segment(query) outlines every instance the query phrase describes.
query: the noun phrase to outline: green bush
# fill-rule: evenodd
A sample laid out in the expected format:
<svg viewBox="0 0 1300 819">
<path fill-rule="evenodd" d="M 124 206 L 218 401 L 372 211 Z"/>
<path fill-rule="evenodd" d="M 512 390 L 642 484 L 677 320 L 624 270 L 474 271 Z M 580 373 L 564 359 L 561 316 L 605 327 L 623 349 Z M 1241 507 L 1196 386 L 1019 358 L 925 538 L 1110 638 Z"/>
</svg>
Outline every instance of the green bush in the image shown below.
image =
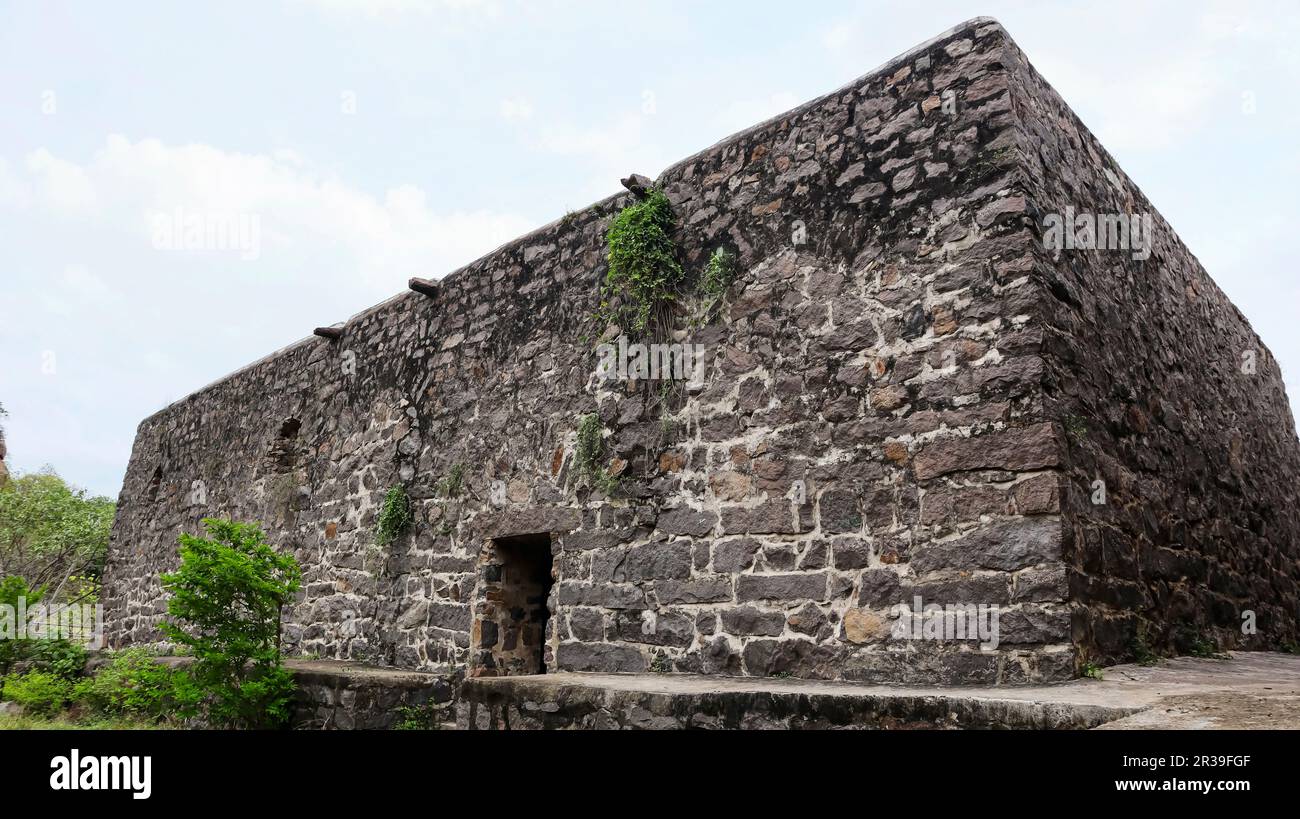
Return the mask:
<svg viewBox="0 0 1300 819">
<path fill-rule="evenodd" d="M 439 708 L 432 703 L 426 703 L 422 705 L 408 705 L 397 707 L 397 717 L 392 726 L 392 730 L 419 731 L 436 730 L 440 728 L 441 714 Z"/>
<path fill-rule="evenodd" d="M 87 650 L 80 644 L 64 639 L 43 639 L 28 641 L 32 646 L 28 657 L 36 668 L 56 675 L 66 679 L 73 680 L 83 675 L 88 655 Z"/>
<path fill-rule="evenodd" d="M 98 713 L 108 715 L 129 715 L 159 719 L 170 713 L 177 703 L 177 677 L 185 673 L 162 664 L 147 649 L 133 648 L 116 652 L 108 664 L 100 668 L 94 676 L 79 681 L 73 691 L 72 700 Z"/>
<path fill-rule="evenodd" d="M 607 233 L 608 269 L 602 292 L 600 317 L 605 321 L 615 323 L 634 335 L 641 335 L 651 328 L 660 310 L 674 299 L 683 278 L 683 271 L 676 257 L 677 249 L 672 237 L 675 221 L 669 201 L 660 190 L 651 189 L 645 198 L 626 207 L 616 216 Z"/>
<path fill-rule="evenodd" d="M 56 713 L 64 708 L 71 698 L 74 686 L 70 679 L 45 671 L 34 670 L 21 674 L 10 674 L 3 678 L 3 699 L 12 701 L 23 707 L 24 711 L 32 714 L 45 715 Z"/>
<path fill-rule="evenodd" d="M 19 661 L 25 661 L 39 670 L 49 672 L 68 679 L 76 678 L 83 673 L 87 652 L 81 645 L 62 638 L 17 637 L 17 623 L 5 622 L 0 628 L 0 675 L 8 674 Z M 25 600 L 25 607 L 29 610 L 41 602 L 45 592 L 44 588 L 30 588 L 24 578 L 17 576 L 9 576 L 0 581 L 0 603 L 11 607 L 16 616 L 20 600 Z"/>
<path fill-rule="evenodd" d="M 257 525 L 217 519 L 203 519 L 209 535 L 208 539 L 186 534 L 180 536 L 181 565 L 177 573 L 162 575 L 163 588 L 171 594 L 167 611 L 173 619 L 162 626 L 167 636 L 192 652 L 194 663 L 176 682 L 177 710 L 183 716 L 201 716 L 212 727 L 262 728 L 278 726 L 288 720 L 294 687 L 291 674 L 280 665 L 281 611 L 300 587 L 301 571 L 294 557 L 276 552 Z"/>
</svg>

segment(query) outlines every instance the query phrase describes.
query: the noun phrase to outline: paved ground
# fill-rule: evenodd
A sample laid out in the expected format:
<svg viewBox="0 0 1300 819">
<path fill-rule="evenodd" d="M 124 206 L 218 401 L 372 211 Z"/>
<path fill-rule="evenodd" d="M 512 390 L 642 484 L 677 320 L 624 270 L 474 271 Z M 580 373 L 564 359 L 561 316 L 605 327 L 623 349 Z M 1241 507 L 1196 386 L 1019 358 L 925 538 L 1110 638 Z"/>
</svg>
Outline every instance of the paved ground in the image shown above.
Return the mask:
<svg viewBox="0 0 1300 819">
<path fill-rule="evenodd" d="M 1300 655 L 1257 652 L 1234 652 L 1226 659 L 1177 658 L 1149 667 L 1126 665 L 1105 668 L 1103 680 L 1082 679 L 1060 684 L 1029 687 L 927 687 L 885 686 L 788 679 L 711 677 L 671 674 L 586 674 L 561 673 L 535 677 L 486 679 L 475 682 L 533 688 L 540 699 L 561 687 L 688 697 L 706 694 L 764 692 L 776 695 L 805 695 L 895 700 L 937 700 L 970 709 L 1026 714 L 1026 724 L 1041 724 L 1042 713 L 1057 715 L 1051 722 L 1058 725 L 1097 725 L 1104 729 L 1192 729 L 1277 728 L 1300 729 Z"/>
<path fill-rule="evenodd" d="M 1128 665 L 1107 669 L 1102 684 L 1121 689 L 1123 695 L 1151 700 L 1142 711 L 1099 727 L 1110 730 L 1141 729 L 1281 729 L 1300 730 L 1300 655 L 1232 651 L 1230 660 L 1179 658 L 1151 668 Z"/>
</svg>

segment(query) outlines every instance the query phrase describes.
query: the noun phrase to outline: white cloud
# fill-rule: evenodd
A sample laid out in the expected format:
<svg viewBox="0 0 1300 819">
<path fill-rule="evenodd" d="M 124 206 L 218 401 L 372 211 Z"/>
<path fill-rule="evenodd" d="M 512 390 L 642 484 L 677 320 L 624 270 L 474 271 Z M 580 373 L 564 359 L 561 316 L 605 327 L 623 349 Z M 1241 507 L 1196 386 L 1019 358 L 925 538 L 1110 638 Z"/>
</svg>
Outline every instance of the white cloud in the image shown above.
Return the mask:
<svg viewBox="0 0 1300 819">
<path fill-rule="evenodd" d="M 82 168 L 53 156 L 50 152 L 43 148 L 30 154 L 26 161 L 26 168 L 32 177 L 31 183 L 39 192 L 41 200 L 54 209 L 68 213 L 93 209 L 97 201 L 94 186 Z"/>
<path fill-rule="evenodd" d="M 1211 120 L 1216 107 L 1239 104 L 1239 100 L 1219 66 L 1206 51 L 1185 49 L 1175 53 L 1156 54 L 1141 62 L 1111 63 L 1094 60 L 1079 60 L 1068 54 L 1039 52 L 1030 55 L 1035 66 L 1068 104 L 1076 108 L 1103 145 L 1113 152 L 1160 150 L 1182 141 Z"/>
<path fill-rule="evenodd" d="M 29 203 L 30 194 L 28 188 L 10 171 L 8 162 L 0 156 L 0 207 L 9 207 L 13 208 L 26 207 Z"/>
<path fill-rule="evenodd" d="M 62 288 L 80 299 L 99 303 L 111 296 L 112 290 L 102 278 L 91 271 L 83 264 L 70 264 L 65 268 L 61 281 Z"/>
<path fill-rule="evenodd" d="M 508 121 L 517 121 L 530 119 L 535 111 L 530 100 L 520 98 L 502 100 L 499 109 L 501 117 Z"/>
<path fill-rule="evenodd" d="M 339 15 L 375 17 L 394 16 L 409 14 L 430 15 L 445 11 L 478 11 L 494 17 L 500 13 L 499 4 L 493 0 L 296 0 L 298 2 L 317 7 L 328 13 Z"/>
<path fill-rule="evenodd" d="M 1213 10 L 1203 14 L 1199 21 L 1200 28 L 1203 33 L 1213 38 L 1227 38 L 1245 33 L 1252 28 L 1251 23 L 1248 18 L 1237 10 Z"/>
<path fill-rule="evenodd" d="M 605 126 L 577 127 L 566 124 L 542 126 L 534 141 L 534 148 L 554 155 L 579 157 L 591 171 L 586 185 L 578 191 L 590 200 L 597 200 L 618 191 L 617 180 L 631 173 L 639 173 L 654 178 L 678 156 L 670 156 L 651 135 L 646 115 L 626 112 L 613 117 Z"/>
<path fill-rule="evenodd" d="M 533 227 L 534 221 L 519 215 L 486 211 L 434 211 L 423 190 L 411 185 L 396 186 L 379 196 L 354 188 L 295 154 L 255 155 L 228 152 L 203 144 L 173 146 L 151 139 L 134 142 L 115 134 L 86 163 L 78 165 L 39 148 L 26 159 L 27 176 L 0 182 L 29 192 L 36 205 L 64 216 L 94 218 L 152 247 L 154 216 L 178 212 L 214 218 L 235 215 L 253 216 L 260 226 L 264 256 L 270 255 L 276 265 L 293 267 L 295 255 L 327 246 L 339 249 L 355 261 L 355 274 L 390 285 L 410 275 L 435 276 L 471 260 Z M 16 205 L 22 198 L 10 195 L 0 200 Z"/>
</svg>

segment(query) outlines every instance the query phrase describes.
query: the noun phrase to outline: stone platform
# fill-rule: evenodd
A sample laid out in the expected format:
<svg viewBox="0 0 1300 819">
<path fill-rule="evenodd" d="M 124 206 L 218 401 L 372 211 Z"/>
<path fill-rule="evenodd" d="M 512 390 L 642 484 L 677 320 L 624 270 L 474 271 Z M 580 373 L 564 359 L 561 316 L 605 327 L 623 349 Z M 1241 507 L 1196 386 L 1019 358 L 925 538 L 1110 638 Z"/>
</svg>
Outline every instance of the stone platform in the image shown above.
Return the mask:
<svg viewBox="0 0 1300 819">
<path fill-rule="evenodd" d="M 323 660 L 286 660 L 285 665 L 293 674 L 298 687 L 292 724 L 295 729 L 388 729 L 405 720 L 423 723 L 423 727 L 441 727 L 453 719 L 457 690 L 463 677 L 459 672 L 433 673 L 374 667 L 357 663 Z"/>
<path fill-rule="evenodd" d="M 766 729 L 829 728 L 899 729 L 920 728 L 1118 729 L 1133 728 L 1300 728 L 1300 656 L 1260 652 L 1233 652 L 1224 659 L 1177 658 L 1154 666 L 1122 665 L 1105 669 L 1103 680 L 1083 679 L 1061 684 L 1026 687 L 903 687 L 786 679 L 729 678 L 679 674 L 607 674 L 569 673 L 467 680 L 461 688 L 458 727 L 474 729 L 657 729 L 712 728 Z"/>
</svg>

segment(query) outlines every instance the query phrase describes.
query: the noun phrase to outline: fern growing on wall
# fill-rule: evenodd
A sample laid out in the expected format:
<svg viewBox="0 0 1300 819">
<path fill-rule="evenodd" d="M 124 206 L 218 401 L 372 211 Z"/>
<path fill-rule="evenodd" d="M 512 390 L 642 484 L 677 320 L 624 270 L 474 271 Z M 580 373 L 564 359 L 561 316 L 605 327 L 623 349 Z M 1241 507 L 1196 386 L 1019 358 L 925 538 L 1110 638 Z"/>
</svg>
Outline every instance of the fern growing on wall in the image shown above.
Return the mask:
<svg viewBox="0 0 1300 819">
<path fill-rule="evenodd" d="M 389 488 L 378 516 L 375 533 L 375 543 L 382 546 L 387 545 L 400 536 L 407 528 L 412 521 L 411 504 L 403 486 L 397 485 Z"/>
</svg>

